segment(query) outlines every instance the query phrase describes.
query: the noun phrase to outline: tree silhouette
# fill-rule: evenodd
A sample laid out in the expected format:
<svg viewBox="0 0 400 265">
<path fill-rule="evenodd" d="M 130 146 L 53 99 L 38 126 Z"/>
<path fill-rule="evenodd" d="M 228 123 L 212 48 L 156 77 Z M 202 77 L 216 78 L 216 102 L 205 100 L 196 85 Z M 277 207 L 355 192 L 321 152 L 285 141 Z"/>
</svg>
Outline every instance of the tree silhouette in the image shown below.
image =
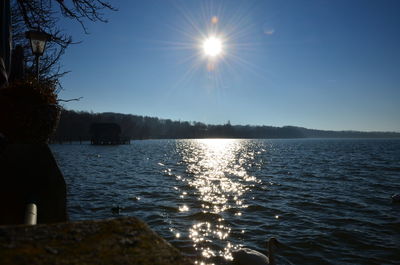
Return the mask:
<svg viewBox="0 0 400 265">
<path fill-rule="evenodd" d="M 51 36 L 51 40 L 47 45 L 45 54 L 41 59 L 40 70 L 41 76 L 53 79 L 58 79 L 67 72 L 62 70 L 60 64 L 60 60 L 65 51 L 70 45 L 75 43 L 72 38 L 72 36 L 64 31 L 59 27 L 59 23 L 62 18 L 70 19 L 75 21 L 81 25 L 84 32 L 88 33 L 85 23 L 87 21 L 94 21 L 107 22 L 103 15 L 103 11 L 108 10 L 116 10 L 111 4 L 106 1 L 100 0 L 72 0 L 68 1 L 60 0 L 12 0 L 12 17 L 13 39 L 13 46 L 20 45 L 24 47 L 27 61 L 28 72 L 33 72 L 32 70 L 34 63 L 34 57 L 29 50 L 30 48 L 29 43 L 26 41 L 25 32 L 29 30 L 35 30 L 39 29 L 47 33 Z"/>
<path fill-rule="evenodd" d="M 90 125 L 94 123 L 114 123 L 120 125 L 122 133 L 121 136 L 133 139 L 172 139 L 195 138 L 267 138 L 271 139 L 278 138 L 400 138 L 400 133 L 390 132 L 368 132 L 346 131 L 329 131 L 308 129 L 300 127 L 290 126 L 279 127 L 267 126 L 233 125 L 229 123 L 222 125 L 208 125 L 200 122 L 174 121 L 167 119 L 161 119 L 154 117 L 145 117 L 136 115 L 113 113 L 100 113 L 78 112 L 70 110 L 63 110 L 58 128 L 56 134 L 53 139 L 55 141 L 86 140 L 90 140 Z"/>
</svg>

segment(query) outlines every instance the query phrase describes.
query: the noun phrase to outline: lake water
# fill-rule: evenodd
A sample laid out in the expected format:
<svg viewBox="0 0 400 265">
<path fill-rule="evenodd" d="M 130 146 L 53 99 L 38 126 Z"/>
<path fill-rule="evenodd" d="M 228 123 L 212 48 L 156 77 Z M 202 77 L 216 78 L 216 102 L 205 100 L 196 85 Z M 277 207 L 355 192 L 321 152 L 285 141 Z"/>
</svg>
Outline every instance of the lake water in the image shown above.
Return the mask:
<svg viewBox="0 0 400 265">
<path fill-rule="evenodd" d="M 110 146 L 68 145 L 50 145 L 68 184 L 68 209 L 71 220 L 100 219 L 121 216 L 135 216 L 147 222 L 149 226 L 186 254 L 205 264 L 224 264 L 233 249 L 244 246 L 264 252 L 267 238 L 273 236 L 286 246 L 277 251 L 277 264 L 400 264 L 400 206 L 392 203 L 389 196 L 400 192 L 400 140 L 343 140 L 321 139 L 281 140 L 254 140 L 209 139 L 205 140 L 158 140 L 132 141 L 132 145 Z M 112 208 L 118 206 L 122 208 L 121 213 L 111 212 Z"/>
</svg>

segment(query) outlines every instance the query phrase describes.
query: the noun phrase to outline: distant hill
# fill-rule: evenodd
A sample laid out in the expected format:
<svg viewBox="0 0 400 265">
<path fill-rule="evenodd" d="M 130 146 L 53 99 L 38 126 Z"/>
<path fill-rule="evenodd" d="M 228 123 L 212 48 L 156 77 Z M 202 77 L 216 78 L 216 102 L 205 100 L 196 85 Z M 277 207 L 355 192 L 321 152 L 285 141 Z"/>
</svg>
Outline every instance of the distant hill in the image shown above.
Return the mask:
<svg viewBox="0 0 400 265">
<path fill-rule="evenodd" d="M 400 133 L 392 132 L 371 132 L 349 131 L 338 131 L 318 130 L 292 126 L 277 127 L 269 126 L 233 125 L 229 123 L 222 125 L 209 125 L 199 122 L 177 121 L 173 121 L 169 119 L 160 119 L 155 117 L 151 117 L 107 112 L 108 113 L 101 113 L 85 112 L 69 110 L 63 110 L 58 128 L 53 138 L 54 141 L 85 140 L 90 140 L 89 128 L 92 123 L 110 122 L 120 124 L 122 131 L 122 136 L 128 137 L 132 139 L 172 139 L 195 138 L 267 138 L 271 139 L 284 138 L 400 138 Z"/>
</svg>

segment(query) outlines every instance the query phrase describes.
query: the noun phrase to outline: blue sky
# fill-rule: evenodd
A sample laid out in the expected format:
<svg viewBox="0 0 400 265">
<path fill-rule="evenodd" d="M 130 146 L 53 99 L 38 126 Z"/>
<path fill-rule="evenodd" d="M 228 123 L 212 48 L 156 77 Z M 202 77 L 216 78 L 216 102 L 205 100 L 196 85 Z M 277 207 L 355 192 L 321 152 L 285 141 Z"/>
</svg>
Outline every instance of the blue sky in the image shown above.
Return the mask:
<svg viewBox="0 0 400 265">
<path fill-rule="evenodd" d="M 65 103 L 68 109 L 102 112 L 115 112 L 218 124 L 224 123 L 279 126 L 290 125 L 320 129 L 378 131 L 400 131 L 400 15 L 400 1 L 393 0 L 371 1 L 362 0 L 252 1 L 248 0 L 202 1 L 170 1 L 166 0 L 126 1 L 112 1 L 119 11 L 106 13 L 109 23 L 87 23 L 90 35 L 84 35 L 79 25 L 71 23 L 64 23 L 64 28 L 83 43 L 70 47 L 63 58 L 63 67 L 71 72 L 62 79 L 64 89 L 59 96 L 64 99 L 83 97 L 79 102 Z M 213 61 L 214 68 L 209 70 L 210 61 L 202 50 L 202 40 L 212 32 L 223 41 L 223 55 Z M 210 23 L 214 16 L 218 18 L 218 23 Z"/>
</svg>

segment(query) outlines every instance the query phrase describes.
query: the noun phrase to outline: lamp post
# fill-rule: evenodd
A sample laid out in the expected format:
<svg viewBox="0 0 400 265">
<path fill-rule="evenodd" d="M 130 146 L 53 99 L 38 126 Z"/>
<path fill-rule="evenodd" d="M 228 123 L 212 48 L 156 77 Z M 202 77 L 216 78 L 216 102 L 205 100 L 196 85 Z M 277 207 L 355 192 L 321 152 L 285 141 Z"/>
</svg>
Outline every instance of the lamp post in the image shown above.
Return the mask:
<svg viewBox="0 0 400 265">
<path fill-rule="evenodd" d="M 36 68 L 36 73 L 37 79 L 39 82 L 39 57 L 43 55 L 46 45 L 46 44 L 50 37 L 50 35 L 44 32 L 38 30 L 38 31 L 31 30 L 31 31 L 26 32 L 26 36 L 30 41 L 32 52 L 35 56 Z"/>
</svg>

